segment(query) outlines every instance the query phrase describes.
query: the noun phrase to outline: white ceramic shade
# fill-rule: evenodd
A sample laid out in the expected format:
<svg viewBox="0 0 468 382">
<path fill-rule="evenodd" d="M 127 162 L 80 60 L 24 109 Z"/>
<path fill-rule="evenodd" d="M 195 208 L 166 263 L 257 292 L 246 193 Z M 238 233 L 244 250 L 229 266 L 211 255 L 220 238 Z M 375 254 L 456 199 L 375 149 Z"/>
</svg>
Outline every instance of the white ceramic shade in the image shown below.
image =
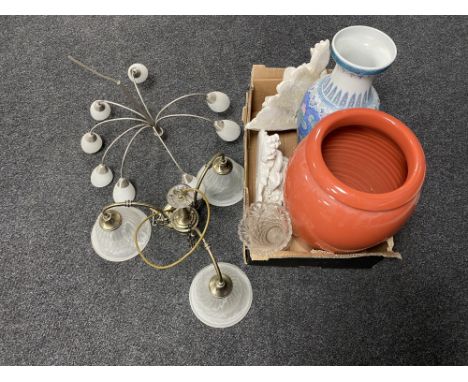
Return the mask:
<svg viewBox="0 0 468 382">
<path fill-rule="evenodd" d="M 240 136 L 241 130 L 240 126 L 235 122 L 230 120 L 224 120 L 220 121 L 216 121 L 215 124 L 215 128 L 217 133 L 219 137 L 225 141 L 229 142 L 234 141 Z"/>
<path fill-rule="evenodd" d="M 102 121 L 108 118 L 111 112 L 111 108 L 109 104 L 103 101 L 100 101 L 96 100 L 91 104 L 90 109 L 90 113 L 93 119 L 97 121 Z M 100 110 L 102 105 L 105 107 L 101 110 Z"/>
<path fill-rule="evenodd" d="M 132 82 L 133 78 L 137 84 L 143 83 L 148 77 L 148 71 L 147 67 L 142 64 L 138 63 L 135 63 L 130 66 L 128 70 L 128 76 Z M 139 74 L 137 77 L 133 77 L 132 70 L 135 70 L 139 72 Z"/>
<path fill-rule="evenodd" d="M 133 201 L 135 199 L 136 193 L 135 187 L 133 185 L 129 180 L 124 178 L 120 178 L 116 184 L 114 185 L 113 194 L 113 198 L 115 202 Z"/>
<path fill-rule="evenodd" d="M 218 91 L 214 91 L 207 94 L 207 103 L 211 110 L 215 112 L 220 113 L 224 112 L 229 108 L 230 104 L 230 100 L 228 96 L 224 93 Z"/>
<path fill-rule="evenodd" d="M 81 147 L 84 152 L 88 154 L 93 154 L 97 152 L 101 149 L 103 142 L 101 137 L 97 134 L 88 132 L 83 135 L 81 139 Z"/>
<path fill-rule="evenodd" d="M 91 182 L 94 187 L 98 187 L 99 188 L 104 187 L 111 183 L 113 176 L 112 170 L 110 168 L 103 164 L 99 164 L 99 165 L 95 167 L 91 174 Z"/>
</svg>

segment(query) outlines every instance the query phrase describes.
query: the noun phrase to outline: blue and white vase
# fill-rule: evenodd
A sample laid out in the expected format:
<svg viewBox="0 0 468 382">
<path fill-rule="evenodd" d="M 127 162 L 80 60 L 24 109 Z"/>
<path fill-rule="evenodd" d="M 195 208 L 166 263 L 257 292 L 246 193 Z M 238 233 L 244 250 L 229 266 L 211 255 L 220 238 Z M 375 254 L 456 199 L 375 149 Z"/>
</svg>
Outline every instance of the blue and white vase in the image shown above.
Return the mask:
<svg viewBox="0 0 468 382">
<path fill-rule="evenodd" d="M 365 26 L 351 26 L 341 30 L 334 36 L 331 46 L 331 54 L 337 64 L 331 74 L 326 75 L 314 83 L 306 92 L 296 116 L 297 120 L 298 140 L 300 141 L 313 129 L 317 122 L 327 115 L 339 110 L 349 108 L 365 108 L 378 109 L 380 103 L 378 95 L 372 84 L 375 77 L 383 72 L 392 64 L 396 57 L 397 51 L 395 44 L 389 36 L 377 29 Z"/>
</svg>

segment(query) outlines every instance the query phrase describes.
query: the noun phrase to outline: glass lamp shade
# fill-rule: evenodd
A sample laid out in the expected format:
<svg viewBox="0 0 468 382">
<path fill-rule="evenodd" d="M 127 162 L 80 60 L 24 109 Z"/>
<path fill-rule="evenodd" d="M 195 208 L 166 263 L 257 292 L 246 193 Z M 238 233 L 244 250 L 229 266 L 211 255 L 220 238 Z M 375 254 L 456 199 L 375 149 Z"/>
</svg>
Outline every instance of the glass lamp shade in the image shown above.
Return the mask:
<svg viewBox="0 0 468 382">
<path fill-rule="evenodd" d="M 233 205 L 243 199 L 243 175 L 244 171 L 243 167 L 233 160 L 229 158 L 233 165 L 232 171 L 228 174 L 224 175 L 220 175 L 211 168 L 208 170 L 202 182 L 202 186 L 210 204 L 221 207 Z M 198 173 L 197 177 L 199 177 L 203 171 L 203 167 Z"/>
<path fill-rule="evenodd" d="M 84 152 L 88 154 L 93 154 L 97 152 L 101 149 L 103 142 L 101 137 L 97 134 L 88 132 L 83 135 L 81 139 L 81 147 Z"/>
<path fill-rule="evenodd" d="M 252 288 L 249 279 L 241 269 L 231 264 L 225 263 L 219 263 L 220 270 L 223 275 L 227 275 L 232 281 L 232 291 L 225 297 L 217 297 L 212 294 L 209 288 L 209 284 L 212 277 L 216 275 L 214 267 L 210 265 L 202 269 L 195 277 L 192 282 L 189 293 L 189 298 L 191 307 L 196 317 L 205 324 L 211 327 L 220 328 L 225 328 L 235 325 L 245 317 L 251 307 L 253 296 Z"/>
<path fill-rule="evenodd" d="M 114 207 L 120 213 L 122 218 L 122 223 L 118 228 L 112 231 L 108 231 L 101 228 L 98 217 L 93 227 L 91 234 L 91 241 L 94 251 L 103 259 L 114 262 L 119 262 L 128 260 L 134 257 L 138 254 L 134 241 L 134 236 L 137 226 L 147 217 L 141 210 L 131 207 Z M 151 225 L 147 220 L 139 231 L 138 240 L 139 245 L 142 250 L 148 244 L 151 234 Z"/>
<path fill-rule="evenodd" d="M 133 78 L 137 84 L 143 83 L 148 77 L 148 71 L 147 67 L 142 64 L 138 63 L 135 63 L 130 66 L 128 70 L 128 76 L 133 82 Z"/>
<path fill-rule="evenodd" d="M 215 112 L 220 113 L 224 112 L 229 108 L 230 104 L 230 100 L 228 96 L 224 93 L 218 91 L 214 91 L 207 94 L 207 103 L 211 110 Z"/>
<path fill-rule="evenodd" d="M 99 188 L 104 187 L 111 183 L 113 176 L 112 170 L 104 164 L 100 164 L 94 168 L 91 174 L 91 182 L 94 187 L 98 187 Z"/>
<path fill-rule="evenodd" d="M 97 121 L 102 121 L 108 118 L 111 112 L 111 109 L 109 104 L 105 102 L 101 101 L 95 101 L 91 104 L 90 109 L 90 113 L 93 119 Z"/>
<path fill-rule="evenodd" d="M 225 141 L 231 142 L 236 140 L 240 136 L 241 130 L 240 126 L 236 122 L 229 120 L 223 120 L 221 121 L 216 121 L 214 124 L 217 133 L 219 137 Z"/>
<path fill-rule="evenodd" d="M 120 178 L 115 185 L 113 191 L 113 198 L 115 202 L 133 201 L 135 199 L 136 193 L 135 187 L 133 185 L 128 179 L 124 178 Z"/>
</svg>

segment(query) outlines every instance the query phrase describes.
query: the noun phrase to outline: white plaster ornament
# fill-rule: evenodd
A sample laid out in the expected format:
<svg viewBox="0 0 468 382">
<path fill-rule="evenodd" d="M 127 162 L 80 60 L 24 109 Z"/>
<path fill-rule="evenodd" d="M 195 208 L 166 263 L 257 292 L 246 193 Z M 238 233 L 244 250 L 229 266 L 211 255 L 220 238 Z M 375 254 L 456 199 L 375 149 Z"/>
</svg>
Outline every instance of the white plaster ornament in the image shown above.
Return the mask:
<svg viewBox="0 0 468 382">
<path fill-rule="evenodd" d="M 327 39 L 316 44 L 311 50 L 311 59 L 309 63 L 305 63 L 297 67 L 289 67 L 285 69 L 282 82 L 277 85 L 277 94 L 266 98 L 262 106 L 262 110 L 258 113 L 256 117 L 246 125 L 246 129 L 272 131 L 295 130 L 297 126 L 296 119 L 296 113 L 300 106 L 305 93 L 310 86 L 324 74 L 330 58 L 330 45 Z"/>
<path fill-rule="evenodd" d="M 278 134 L 268 135 L 265 130 L 260 130 L 258 137 L 258 144 L 257 148 L 258 156 L 256 174 L 256 194 L 255 201 L 258 202 L 272 203 L 282 205 L 283 203 L 283 186 L 288 160 L 279 149 L 281 142 Z"/>
</svg>

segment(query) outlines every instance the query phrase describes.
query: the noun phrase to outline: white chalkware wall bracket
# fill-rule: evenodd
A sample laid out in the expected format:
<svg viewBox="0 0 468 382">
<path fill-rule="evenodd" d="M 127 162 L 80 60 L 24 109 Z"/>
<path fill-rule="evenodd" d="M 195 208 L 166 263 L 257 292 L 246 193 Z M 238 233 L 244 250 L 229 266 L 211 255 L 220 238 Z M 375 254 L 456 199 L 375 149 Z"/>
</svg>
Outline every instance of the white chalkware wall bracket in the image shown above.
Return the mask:
<svg viewBox="0 0 468 382">
<path fill-rule="evenodd" d="M 234 265 L 218 262 L 205 238 L 211 215 L 210 203 L 225 206 L 231 205 L 241 200 L 243 195 L 243 167 L 222 153 L 217 153 L 203 166 L 195 177 L 184 171 L 163 140 L 164 131 L 159 124 L 162 120 L 173 118 L 195 118 L 210 122 L 217 133 L 224 141 L 234 141 L 240 136 L 240 126 L 232 120 L 215 120 L 206 117 L 192 114 L 164 114 L 167 108 L 180 100 L 190 97 L 203 97 L 214 112 L 224 112 L 229 106 L 229 97 L 222 92 L 196 93 L 184 95 L 168 103 L 153 117 L 137 86 L 148 78 L 149 71 L 143 64 L 132 64 L 128 70 L 128 77 L 134 85 L 138 98 L 134 97 L 121 81 L 103 74 L 70 56 L 70 60 L 99 77 L 112 82 L 122 89 L 132 107 L 108 100 L 93 101 L 90 108 L 90 115 L 98 122 L 81 138 L 81 149 L 88 154 L 98 153 L 104 142 L 95 131 L 97 127 L 113 122 L 132 121 L 135 125 L 125 130 L 107 146 L 100 163 L 91 173 L 91 183 L 96 187 L 104 187 L 112 182 L 113 172 L 104 161 L 106 155 L 116 142 L 128 134 L 133 133 L 126 147 L 121 161 L 119 177 L 113 189 L 114 202 L 103 207 L 98 216 L 91 232 L 91 243 L 94 250 L 100 257 L 108 261 L 117 262 L 129 260 L 138 255 L 145 263 L 155 269 L 162 270 L 172 268 L 187 259 L 202 243 L 213 264 L 204 268 L 193 279 L 189 293 L 189 301 L 195 316 L 207 325 L 218 328 L 230 327 L 243 319 L 250 309 L 253 297 L 251 285 L 245 273 Z M 136 190 L 124 172 L 125 160 L 133 142 L 140 133 L 151 131 L 164 148 L 180 172 L 180 183 L 170 189 L 166 196 L 167 204 L 163 209 L 144 201 L 134 201 Z M 145 256 L 142 251 L 148 245 L 153 228 L 161 226 L 175 230 L 189 241 L 190 249 L 177 260 L 169 264 L 159 265 Z M 132 116 L 112 119 L 107 119 L 111 113 L 111 105 L 126 110 Z M 200 216 L 200 198 L 207 209 L 203 228 L 199 230 Z M 145 214 L 141 209 L 149 210 L 149 214 Z"/>
<path fill-rule="evenodd" d="M 282 79 L 276 87 L 277 93 L 266 97 L 256 117 L 246 124 L 246 129 L 272 131 L 276 132 L 280 131 L 295 130 L 297 127 L 296 114 L 300 106 L 307 89 L 323 76 L 327 73 L 326 68 L 330 59 L 330 45 L 329 40 L 322 40 L 310 49 L 311 55 L 310 63 L 305 63 L 297 67 L 288 67 L 284 70 Z"/>
</svg>

